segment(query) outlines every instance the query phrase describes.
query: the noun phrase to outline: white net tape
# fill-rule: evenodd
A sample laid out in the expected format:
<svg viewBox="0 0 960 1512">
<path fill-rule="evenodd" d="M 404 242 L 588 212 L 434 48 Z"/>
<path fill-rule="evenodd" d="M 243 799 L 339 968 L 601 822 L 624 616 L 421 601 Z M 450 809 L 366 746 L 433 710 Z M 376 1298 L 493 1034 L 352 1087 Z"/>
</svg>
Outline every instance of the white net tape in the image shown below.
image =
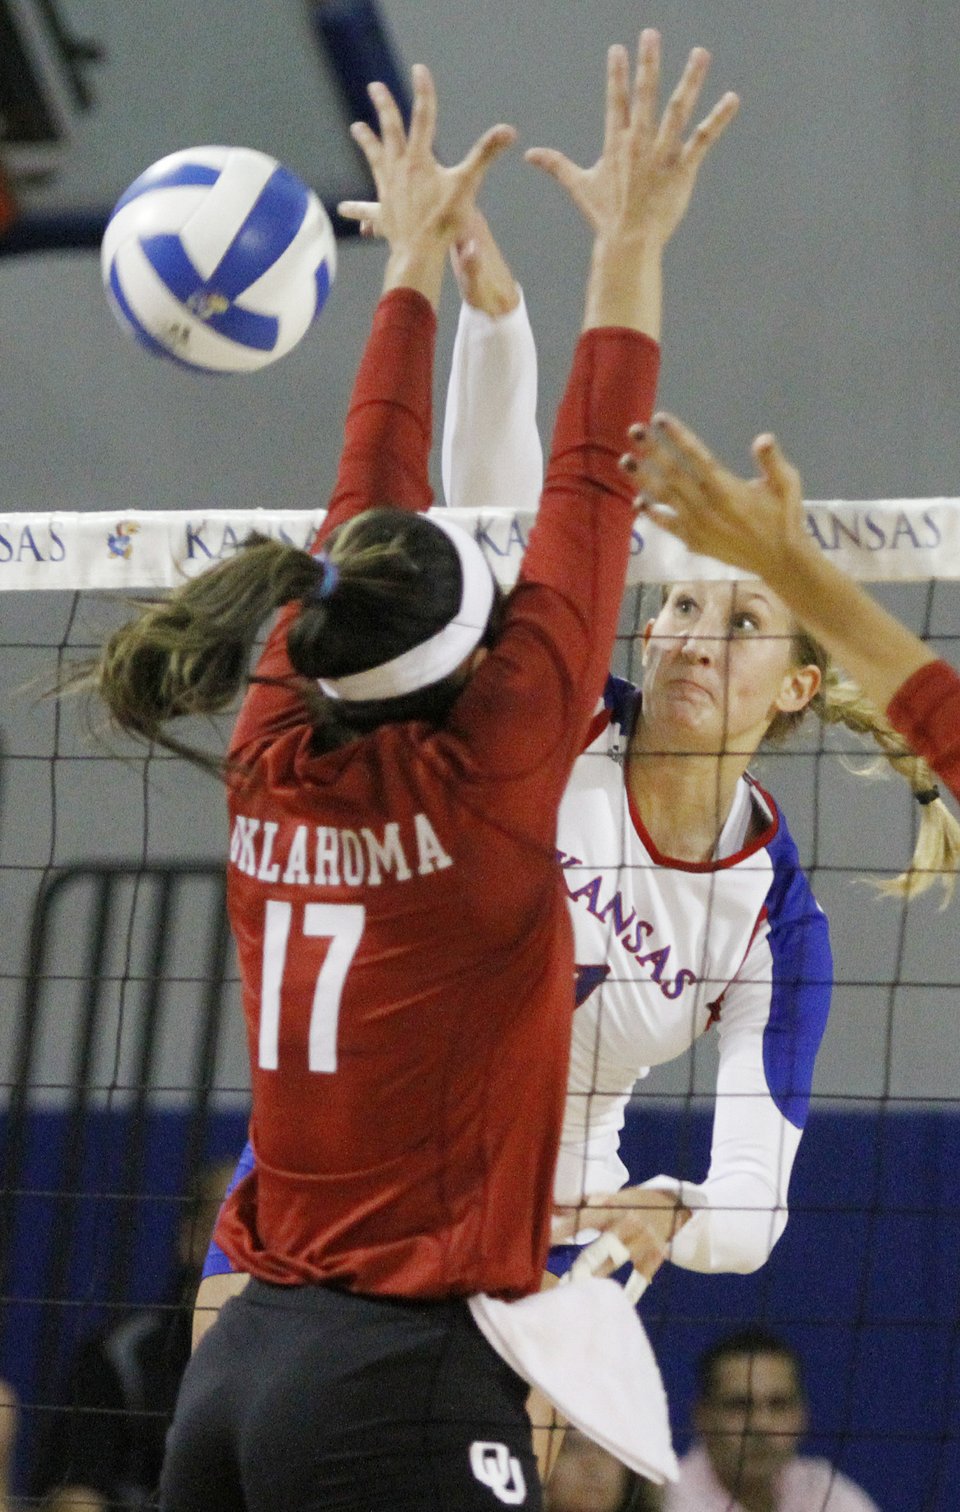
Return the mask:
<svg viewBox="0 0 960 1512">
<path fill-rule="evenodd" d="M 219 510 L 206 512 L 134 511 L 124 516 L 102 512 L 0 513 L 0 590 L 68 589 L 129 590 L 169 588 L 234 553 L 251 529 L 307 547 L 324 511 Z M 960 578 L 960 499 L 930 499 L 812 502 L 807 505 L 808 530 L 836 564 L 861 580 L 900 582 Z M 659 528 L 637 521 L 627 586 L 685 578 L 734 577 L 737 573 L 707 558 L 694 556 Z M 501 584 L 514 582 L 534 516 L 530 512 L 445 510 L 444 514 L 474 531 Z"/>
</svg>

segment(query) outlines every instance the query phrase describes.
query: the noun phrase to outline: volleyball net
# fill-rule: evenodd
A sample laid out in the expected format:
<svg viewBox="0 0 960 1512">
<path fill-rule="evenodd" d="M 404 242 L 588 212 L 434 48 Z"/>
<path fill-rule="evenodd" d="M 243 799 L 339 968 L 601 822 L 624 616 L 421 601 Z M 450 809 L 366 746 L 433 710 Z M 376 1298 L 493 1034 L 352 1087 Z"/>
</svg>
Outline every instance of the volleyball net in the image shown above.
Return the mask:
<svg viewBox="0 0 960 1512">
<path fill-rule="evenodd" d="M 324 511 L 251 510 L 133 511 L 121 518 L 115 512 L 0 513 L 0 591 L 134 590 L 170 588 L 235 553 L 251 530 L 306 548 L 322 520 Z M 812 502 L 807 505 L 808 530 L 839 567 L 861 580 L 898 582 L 960 579 L 960 501 L 942 498 Z M 738 574 L 718 562 L 693 554 L 646 520 L 636 527 L 627 580 L 628 587 L 680 578 L 733 578 Z M 515 581 L 534 514 L 501 510 L 479 511 L 444 509 L 444 516 L 472 531 L 481 545 L 499 582 L 506 587 Z"/>
<path fill-rule="evenodd" d="M 252 529 L 306 547 L 323 517 L 319 511 L 0 514 L 0 684 L 0 884 L 4 1162 L 0 1230 L 3 1335 L 0 1371 L 17 1385 L 27 1413 L 26 1455 L 63 1428 L 64 1385 L 81 1339 L 145 1304 L 179 1315 L 178 1265 L 205 1247 L 210 1217 L 200 1178 L 235 1158 L 245 1141 L 248 1091 L 245 1042 L 223 893 L 224 807 L 218 787 L 168 753 L 151 752 L 116 735 L 93 739 L 78 704 L 38 697 L 129 612 L 129 597 L 165 591 L 234 554 Z M 953 909 L 940 913 L 936 891 L 908 904 L 875 897 L 862 880 L 899 874 L 911 856 L 918 811 L 903 782 L 869 783 L 851 767 L 851 738 L 811 724 L 792 747 L 762 755 L 757 773 L 784 809 L 817 897 L 831 919 L 838 985 L 791 1192 L 791 1223 L 767 1265 L 754 1276 L 700 1276 L 664 1266 L 642 1304 L 682 1435 L 696 1354 L 722 1330 L 758 1321 L 790 1338 L 806 1361 L 820 1450 L 862 1482 L 881 1464 L 926 1507 L 960 1481 L 960 941 Z M 876 592 L 947 660 L 960 661 L 960 499 L 810 502 L 807 527 L 832 560 Z M 707 1035 L 687 1058 L 657 1069 L 638 1086 L 623 1136 L 633 1180 L 663 1171 L 701 1181 L 708 1161 L 717 1052 Z M 638 519 L 614 667 L 638 681 L 638 645 L 650 608 L 645 587 L 680 578 L 735 577 Z M 514 582 L 533 516 L 444 511 L 473 531 L 504 587 Z M 222 750 L 230 719 L 197 722 L 194 743 Z"/>
</svg>

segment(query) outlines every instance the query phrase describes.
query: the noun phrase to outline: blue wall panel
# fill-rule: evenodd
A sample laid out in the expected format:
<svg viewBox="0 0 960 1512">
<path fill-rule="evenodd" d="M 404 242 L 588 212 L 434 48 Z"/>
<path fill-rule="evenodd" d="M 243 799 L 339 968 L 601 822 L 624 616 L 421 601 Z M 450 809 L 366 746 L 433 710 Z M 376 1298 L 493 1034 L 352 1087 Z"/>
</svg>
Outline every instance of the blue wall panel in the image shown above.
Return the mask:
<svg viewBox="0 0 960 1512">
<path fill-rule="evenodd" d="M 752 1276 L 698 1276 L 666 1266 L 644 1300 L 644 1316 L 665 1377 L 678 1447 L 686 1447 L 695 1358 L 720 1332 L 760 1319 L 795 1345 L 805 1359 L 814 1428 L 808 1448 L 827 1455 L 869 1491 L 884 1512 L 953 1512 L 960 1483 L 960 1115 L 932 1111 L 872 1115 L 814 1111 L 799 1154 L 792 1187 L 790 1224 L 766 1268 Z M 11 1279 L 4 1301 L 0 1371 L 14 1383 L 26 1404 L 23 1454 L 29 1451 L 40 1379 L 37 1353 L 64 1359 L 76 1338 L 104 1325 L 113 1312 L 103 1302 L 119 1224 L 134 1224 L 134 1261 L 129 1303 L 163 1300 L 174 1273 L 174 1240 L 184 1183 L 185 1117 L 171 1112 L 152 1115 L 148 1131 L 144 1196 L 117 1198 L 115 1186 L 125 1126 L 122 1114 L 92 1114 L 87 1123 L 81 1196 L 65 1204 L 57 1195 L 66 1121 L 54 1114 L 32 1115 L 22 1190 L 8 1210 L 15 1220 Z M 663 1170 L 701 1179 L 710 1149 L 708 1114 L 645 1109 L 642 1104 L 630 1110 L 624 1140 L 628 1163 L 636 1180 Z M 235 1113 L 210 1119 L 206 1155 L 216 1161 L 239 1152 L 246 1135 L 245 1117 Z M 48 1302 L 51 1268 L 64 1253 L 67 1284 L 56 1303 Z"/>
</svg>

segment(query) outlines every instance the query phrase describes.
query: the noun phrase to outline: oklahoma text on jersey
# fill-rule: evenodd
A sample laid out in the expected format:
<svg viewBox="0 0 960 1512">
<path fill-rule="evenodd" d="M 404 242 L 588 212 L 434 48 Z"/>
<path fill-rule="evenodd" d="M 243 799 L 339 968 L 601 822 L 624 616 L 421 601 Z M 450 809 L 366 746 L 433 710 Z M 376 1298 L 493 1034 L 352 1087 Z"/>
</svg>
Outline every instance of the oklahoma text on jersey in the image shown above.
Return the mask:
<svg viewBox="0 0 960 1512">
<path fill-rule="evenodd" d="M 300 823 L 294 827 L 237 814 L 231 839 L 229 859 L 241 872 L 260 881 L 287 885 L 347 887 L 378 886 L 387 875 L 400 882 L 446 869 L 454 864 L 426 815 L 419 811 L 412 818 L 412 831 L 402 836 L 399 822 L 388 822 L 379 835 L 366 825 L 357 830 Z"/>
</svg>

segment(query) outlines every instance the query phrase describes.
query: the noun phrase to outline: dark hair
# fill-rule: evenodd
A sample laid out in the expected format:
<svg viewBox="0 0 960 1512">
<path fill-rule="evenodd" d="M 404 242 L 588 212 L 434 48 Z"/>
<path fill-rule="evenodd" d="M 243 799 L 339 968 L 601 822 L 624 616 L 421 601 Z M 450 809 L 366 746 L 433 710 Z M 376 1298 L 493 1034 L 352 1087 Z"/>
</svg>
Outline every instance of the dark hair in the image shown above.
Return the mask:
<svg viewBox="0 0 960 1512">
<path fill-rule="evenodd" d="M 805 1395 L 802 1365 L 799 1355 L 785 1340 L 760 1326 L 750 1325 L 720 1338 L 701 1355 L 697 1363 L 696 1376 L 696 1399 L 700 1402 L 708 1402 L 712 1399 L 719 1365 L 730 1358 L 744 1356 L 772 1355 L 787 1360 L 792 1367 L 800 1394 Z"/>
<path fill-rule="evenodd" d="M 324 552 L 337 569 L 335 587 L 321 598 L 322 563 L 305 551 L 260 535 L 251 535 L 236 556 L 187 582 L 167 598 L 138 602 L 138 615 L 111 635 L 98 658 L 73 669 L 57 690 L 84 689 L 100 694 L 118 727 L 222 775 L 223 760 L 182 743 L 167 731 L 166 723 L 184 715 L 217 713 L 229 706 L 245 682 L 249 659 L 262 623 L 281 605 L 298 600 L 302 607 L 289 626 L 287 644 L 299 691 L 317 728 L 319 749 L 330 749 L 389 720 L 423 719 L 441 723 L 461 688 L 455 675 L 403 697 L 351 704 L 324 698 L 315 684 L 318 677 L 335 678 L 362 671 L 396 657 L 437 633 L 456 613 L 461 597 L 461 567 L 453 542 L 423 516 L 381 507 L 363 512 L 330 534 Z M 502 599 L 498 596 L 480 644 L 491 644 L 500 628 Z"/>
</svg>

